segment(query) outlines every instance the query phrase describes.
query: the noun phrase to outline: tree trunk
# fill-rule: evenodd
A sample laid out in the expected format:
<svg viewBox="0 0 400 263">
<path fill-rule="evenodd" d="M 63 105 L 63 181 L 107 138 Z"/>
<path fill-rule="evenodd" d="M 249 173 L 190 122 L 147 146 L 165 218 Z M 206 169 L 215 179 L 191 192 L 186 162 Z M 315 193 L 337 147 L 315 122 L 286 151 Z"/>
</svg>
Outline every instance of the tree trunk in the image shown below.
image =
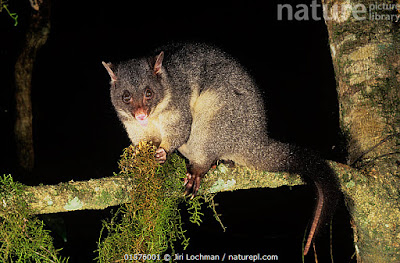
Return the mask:
<svg viewBox="0 0 400 263">
<path fill-rule="evenodd" d="M 37 2 L 32 13 L 30 24 L 27 31 L 25 43 L 15 65 L 15 81 L 16 87 L 15 91 L 16 109 L 16 117 L 14 129 L 16 146 L 17 160 L 17 165 L 23 173 L 29 173 L 33 170 L 34 162 L 33 133 L 32 124 L 32 105 L 31 96 L 32 74 L 37 52 L 46 42 L 50 31 L 49 8 L 49 2 L 47 0 L 40 2 L 40 7 Z"/>
<path fill-rule="evenodd" d="M 396 1 L 348 1 L 344 2 L 323 0 L 323 6 L 329 37 L 331 52 L 336 78 L 340 109 L 341 128 L 348 140 L 348 163 L 359 170 L 363 174 L 363 178 L 353 178 L 356 184 L 347 186 L 353 193 L 353 200 L 347 199 L 347 204 L 352 217 L 352 225 L 354 232 L 354 242 L 358 262 L 400 262 L 400 214 L 399 210 L 400 182 L 399 178 L 400 150 L 400 84 L 400 40 L 399 23 L 395 22 L 400 16 L 398 7 L 392 4 Z"/>
</svg>

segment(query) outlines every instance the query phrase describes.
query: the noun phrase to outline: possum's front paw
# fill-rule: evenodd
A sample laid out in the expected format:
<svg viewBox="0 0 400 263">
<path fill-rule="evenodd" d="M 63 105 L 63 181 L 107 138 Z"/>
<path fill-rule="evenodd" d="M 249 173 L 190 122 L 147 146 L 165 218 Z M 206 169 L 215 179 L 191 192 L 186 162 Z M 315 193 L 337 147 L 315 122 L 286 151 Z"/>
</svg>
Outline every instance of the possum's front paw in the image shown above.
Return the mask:
<svg viewBox="0 0 400 263">
<path fill-rule="evenodd" d="M 160 147 L 156 151 L 155 158 L 158 163 L 164 163 L 166 160 L 167 154 L 165 150 L 166 149 L 164 149 Z"/>
<path fill-rule="evenodd" d="M 184 180 L 184 185 L 186 186 L 185 195 L 189 194 L 191 191 L 194 197 L 197 193 L 199 189 L 201 180 L 201 176 L 195 176 L 194 174 L 188 173 L 187 172 L 186 177 Z"/>
</svg>

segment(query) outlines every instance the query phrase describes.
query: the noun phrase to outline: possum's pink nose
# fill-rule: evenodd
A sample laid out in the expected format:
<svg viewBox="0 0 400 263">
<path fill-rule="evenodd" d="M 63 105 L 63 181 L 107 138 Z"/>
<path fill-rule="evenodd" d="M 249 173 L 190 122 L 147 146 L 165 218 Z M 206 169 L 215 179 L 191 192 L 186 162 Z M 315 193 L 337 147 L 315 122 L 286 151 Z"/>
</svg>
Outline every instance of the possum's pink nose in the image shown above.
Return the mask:
<svg viewBox="0 0 400 263">
<path fill-rule="evenodd" d="M 138 121 L 140 125 L 145 126 L 147 126 L 148 122 L 148 118 L 147 118 L 148 116 L 146 114 L 142 113 L 138 114 L 136 114 L 135 117 L 137 121 Z"/>
</svg>

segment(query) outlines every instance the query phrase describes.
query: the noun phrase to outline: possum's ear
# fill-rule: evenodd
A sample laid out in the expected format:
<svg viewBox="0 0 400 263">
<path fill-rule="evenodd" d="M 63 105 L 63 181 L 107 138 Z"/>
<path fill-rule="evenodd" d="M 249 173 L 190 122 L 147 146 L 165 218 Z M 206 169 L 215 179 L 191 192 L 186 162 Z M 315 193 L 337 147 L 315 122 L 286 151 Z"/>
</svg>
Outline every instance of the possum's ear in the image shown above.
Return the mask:
<svg viewBox="0 0 400 263">
<path fill-rule="evenodd" d="M 159 55 L 156 57 L 156 61 L 154 67 L 154 73 L 157 75 L 161 73 L 162 66 L 162 62 L 164 57 L 164 53 L 162 50 Z"/>
<path fill-rule="evenodd" d="M 111 82 L 113 82 L 117 81 L 117 77 L 116 76 L 112 70 L 113 65 L 110 63 L 105 63 L 103 60 L 102 63 L 104 67 L 105 67 L 107 71 L 111 78 Z"/>
</svg>

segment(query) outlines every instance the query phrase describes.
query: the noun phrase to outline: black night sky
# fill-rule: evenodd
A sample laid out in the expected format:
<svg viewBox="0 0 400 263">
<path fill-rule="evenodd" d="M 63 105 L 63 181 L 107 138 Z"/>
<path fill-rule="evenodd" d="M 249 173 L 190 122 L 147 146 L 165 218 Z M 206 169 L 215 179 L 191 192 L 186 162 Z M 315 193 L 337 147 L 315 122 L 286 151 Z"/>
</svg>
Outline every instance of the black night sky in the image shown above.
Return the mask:
<svg viewBox="0 0 400 263">
<path fill-rule="evenodd" d="M 112 107 L 109 96 L 109 77 L 100 61 L 116 62 L 138 56 L 158 46 L 173 42 L 206 42 L 216 45 L 234 56 L 250 71 L 265 94 L 271 136 L 319 151 L 324 158 L 342 161 L 334 74 L 329 50 L 328 35 L 323 21 L 277 21 L 277 4 L 289 3 L 294 7 L 300 3 L 310 5 L 311 1 L 187 1 L 183 3 L 124 1 L 53 1 L 51 13 L 51 32 L 48 41 L 38 54 L 33 75 L 32 97 L 35 150 L 35 170 L 33 179 L 20 178 L 15 167 L 15 148 L 13 140 L 14 103 L 14 64 L 22 46 L 31 8 L 27 1 L 10 1 L 10 9 L 19 14 L 19 24 L 16 28 L 5 12 L 0 13 L 0 72 L 1 76 L 0 101 L 1 148 L 0 173 L 5 174 L 12 173 L 15 179 L 30 185 L 59 183 L 64 181 L 106 177 L 117 171 L 117 162 L 122 151 L 130 142 Z M 185 223 L 191 243 L 187 251 L 177 251 L 183 253 L 277 254 L 280 262 L 301 262 L 301 244 L 306 226 L 312 214 L 315 195 L 310 187 L 283 188 L 276 189 L 262 189 L 219 194 L 216 198 L 218 210 L 227 229 L 225 233 L 214 219 L 211 210 L 203 208 L 206 215 L 200 227 L 193 225 L 185 218 Z M 68 241 L 64 242 L 54 233 L 55 245 L 64 248 L 62 254 L 71 257 L 70 262 L 91 262 L 94 258 L 102 219 L 108 218 L 111 213 L 107 210 L 75 212 L 59 215 L 64 218 Z M 352 252 L 352 235 L 342 202 L 334 219 L 333 229 L 335 262 L 349 262 Z M 319 255 L 321 262 L 328 262 L 325 254 L 329 255 L 329 235 L 325 234 L 321 239 Z M 315 262 L 311 254 L 306 262 Z"/>
</svg>

